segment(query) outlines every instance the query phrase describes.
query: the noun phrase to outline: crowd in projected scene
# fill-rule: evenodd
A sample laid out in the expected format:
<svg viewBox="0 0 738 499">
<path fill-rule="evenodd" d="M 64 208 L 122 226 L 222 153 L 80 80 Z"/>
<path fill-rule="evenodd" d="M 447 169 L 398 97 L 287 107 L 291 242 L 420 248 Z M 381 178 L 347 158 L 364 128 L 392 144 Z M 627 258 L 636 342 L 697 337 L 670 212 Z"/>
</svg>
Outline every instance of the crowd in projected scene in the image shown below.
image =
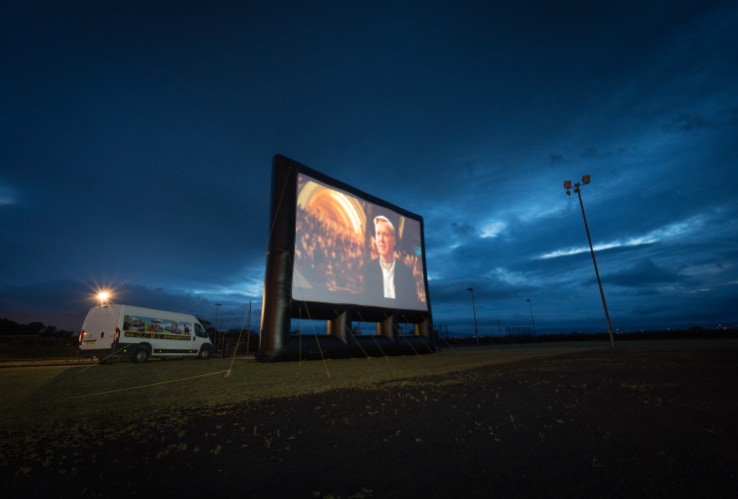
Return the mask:
<svg viewBox="0 0 738 499">
<path fill-rule="evenodd" d="M 301 273 L 306 280 L 314 285 L 323 284 L 329 291 L 342 291 L 357 294 L 363 291 L 362 274 L 365 254 L 363 236 L 354 234 L 319 211 L 308 212 L 302 209 L 298 209 L 296 224 L 296 233 L 299 237 L 295 250 L 295 257 Z"/>
</svg>

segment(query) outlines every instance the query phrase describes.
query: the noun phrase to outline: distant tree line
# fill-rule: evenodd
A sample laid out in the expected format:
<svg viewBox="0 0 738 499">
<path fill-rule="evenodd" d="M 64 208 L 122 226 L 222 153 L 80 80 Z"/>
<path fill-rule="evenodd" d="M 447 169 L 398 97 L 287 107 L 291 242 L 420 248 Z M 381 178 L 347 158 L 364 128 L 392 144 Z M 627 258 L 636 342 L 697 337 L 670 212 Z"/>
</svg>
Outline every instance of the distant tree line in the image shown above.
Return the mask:
<svg viewBox="0 0 738 499">
<path fill-rule="evenodd" d="M 6 336 L 29 335 L 51 338 L 67 339 L 71 336 L 76 335 L 76 332 L 58 329 L 54 326 L 48 326 L 41 322 L 33 322 L 26 324 L 19 323 L 6 318 L 0 318 L 0 335 Z"/>
<path fill-rule="evenodd" d="M 439 347 L 450 346 L 497 345 L 531 343 L 548 343 L 568 341 L 609 341 L 608 332 L 591 333 L 581 332 L 575 332 L 556 334 L 518 334 L 518 330 L 514 330 L 516 334 L 510 334 L 499 336 L 461 337 L 445 338 L 439 334 L 437 337 Z M 669 340 L 692 339 L 733 339 L 738 338 L 738 329 L 725 327 L 717 329 L 704 329 L 697 326 L 681 330 L 655 330 L 624 333 L 620 332 L 615 335 L 615 341 L 628 340 Z"/>
</svg>

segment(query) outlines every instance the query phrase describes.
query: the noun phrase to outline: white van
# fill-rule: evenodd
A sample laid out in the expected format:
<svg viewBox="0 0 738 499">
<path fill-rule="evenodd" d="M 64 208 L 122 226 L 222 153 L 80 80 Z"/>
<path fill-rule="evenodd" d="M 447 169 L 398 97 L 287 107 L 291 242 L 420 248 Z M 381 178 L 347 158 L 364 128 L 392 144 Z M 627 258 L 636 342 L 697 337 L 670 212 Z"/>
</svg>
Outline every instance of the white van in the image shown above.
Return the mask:
<svg viewBox="0 0 738 499">
<path fill-rule="evenodd" d="M 208 359 L 213 351 L 213 345 L 204 328 L 195 317 L 191 315 L 119 304 L 92 307 L 86 317 L 78 338 L 79 356 L 97 356 L 101 361 L 117 357 L 131 358 L 135 363 L 146 362 L 149 357 L 196 357 L 202 359 Z"/>
</svg>

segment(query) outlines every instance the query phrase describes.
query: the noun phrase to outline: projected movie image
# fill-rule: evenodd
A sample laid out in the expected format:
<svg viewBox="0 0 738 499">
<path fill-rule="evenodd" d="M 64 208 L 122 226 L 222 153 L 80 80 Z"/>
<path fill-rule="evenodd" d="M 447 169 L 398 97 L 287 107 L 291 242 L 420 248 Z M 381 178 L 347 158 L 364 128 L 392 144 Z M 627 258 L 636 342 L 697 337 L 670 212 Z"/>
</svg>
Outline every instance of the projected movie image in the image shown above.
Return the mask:
<svg viewBox="0 0 738 499">
<path fill-rule="evenodd" d="M 297 179 L 294 260 L 292 280 L 292 298 L 297 301 L 330 303 L 420 311 L 427 310 L 421 226 L 419 221 L 402 215 L 394 211 L 323 183 L 303 173 L 299 173 Z"/>
</svg>

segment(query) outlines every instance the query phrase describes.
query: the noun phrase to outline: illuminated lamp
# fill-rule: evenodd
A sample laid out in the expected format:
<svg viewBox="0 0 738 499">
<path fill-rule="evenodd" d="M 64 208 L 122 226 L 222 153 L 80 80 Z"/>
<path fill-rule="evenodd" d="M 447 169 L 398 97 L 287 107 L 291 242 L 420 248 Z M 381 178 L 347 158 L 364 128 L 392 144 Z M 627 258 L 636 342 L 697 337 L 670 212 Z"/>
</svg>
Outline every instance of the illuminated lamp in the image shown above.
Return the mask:
<svg viewBox="0 0 738 499">
<path fill-rule="evenodd" d="M 97 293 L 97 300 L 99 301 L 100 307 L 106 307 L 110 298 L 110 293 L 104 290 Z"/>
</svg>

